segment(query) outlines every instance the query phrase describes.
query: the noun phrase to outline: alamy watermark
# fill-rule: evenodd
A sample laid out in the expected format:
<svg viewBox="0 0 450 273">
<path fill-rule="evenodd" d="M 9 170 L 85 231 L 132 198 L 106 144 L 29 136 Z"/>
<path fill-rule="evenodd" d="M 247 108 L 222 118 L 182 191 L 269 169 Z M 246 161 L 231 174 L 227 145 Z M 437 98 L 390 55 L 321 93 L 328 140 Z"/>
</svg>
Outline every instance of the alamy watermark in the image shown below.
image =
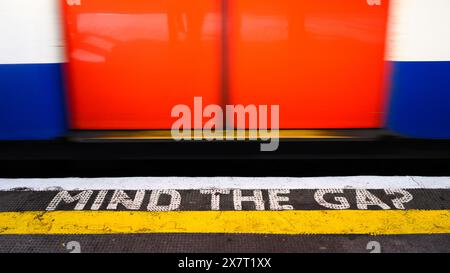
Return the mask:
<svg viewBox="0 0 450 273">
<path fill-rule="evenodd" d="M 179 118 L 172 124 L 171 134 L 173 139 L 178 141 L 185 140 L 206 140 L 210 141 L 217 140 L 257 140 L 262 141 L 261 146 L 261 151 L 268 152 L 277 150 L 279 146 L 280 131 L 279 130 L 279 117 L 280 109 L 279 105 L 226 105 L 224 108 L 218 105 L 213 104 L 204 106 L 202 97 L 194 97 L 194 109 L 186 105 L 177 105 L 173 107 L 171 114 L 172 118 Z"/>
</svg>

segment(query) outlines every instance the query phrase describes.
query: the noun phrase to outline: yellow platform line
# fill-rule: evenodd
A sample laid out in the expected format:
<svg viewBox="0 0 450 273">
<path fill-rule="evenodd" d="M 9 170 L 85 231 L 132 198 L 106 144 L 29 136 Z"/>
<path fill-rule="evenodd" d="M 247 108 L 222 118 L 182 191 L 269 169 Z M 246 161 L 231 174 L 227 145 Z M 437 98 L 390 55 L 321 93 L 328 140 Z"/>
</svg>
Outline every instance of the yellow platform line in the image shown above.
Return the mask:
<svg viewBox="0 0 450 273">
<path fill-rule="evenodd" d="M 450 210 L 435 210 L 431 211 L 419 210 L 395 211 L 357 211 L 353 210 L 343 211 L 329 211 L 183 211 L 179 212 L 113 211 L 64 211 L 42 212 L 0 212 L 0 234 L 110 234 L 165 233 L 223 233 L 246 234 L 363 234 L 382 235 L 405 234 L 450 234 Z"/>
</svg>

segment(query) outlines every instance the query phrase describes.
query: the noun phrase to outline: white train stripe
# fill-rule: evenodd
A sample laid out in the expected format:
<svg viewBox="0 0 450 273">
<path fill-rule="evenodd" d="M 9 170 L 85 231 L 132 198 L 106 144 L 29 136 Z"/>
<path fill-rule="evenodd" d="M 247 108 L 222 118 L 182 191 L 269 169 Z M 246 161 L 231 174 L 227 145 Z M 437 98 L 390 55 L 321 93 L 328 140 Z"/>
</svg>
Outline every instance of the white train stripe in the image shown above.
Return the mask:
<svg viewBox="0 0 450 273">
<path fill-rule="evenodd" d="M 47 63 L 65 62 L 61 25 L 61 14 L 58 0 L 1 0 L 0 5 L 0 35 L 2 42 L 0 46 L 0 64 Z M 391 8 L 390 12 L 387 59 L 393 61 L 450 61 L 450 8 L 450 0 L 391 0 Z"/>
<path fill-rule="evenodd" d="M 389 32 L 387 40 L 387 60 L 394 61 L 450 61 L 450 0 L 391 0 L 389 26 Z"/>
<path fill-rule="evenodd" d="M 37 191 L 52 190 L 84 190 L 88 189 L 103 190 L 125 189 L 130 190 L 177 189 L 181 190 L 212 189 L 334 189 L 338 188 L 361 189 L 450 189 L 450 177 L 413 177 L 405 176 L 397 177 L 391 176 L 387 177 L 377 176 L 355 176 L 353 177 L 327 177 L 305 178 L 275 177 L 259 178 L 252 177 L 248 178 L 240 177 L 134 177 L 112 178 L 62 178 L 40 179 L 0 179 L 0 191 L 5 191 L 24 188 Z"/>
<path fill-rule="evenodd" d="M 47 63 L 60 63 L 65 61 L 64 52 L 64 44 L 62 32 L 61 15 L 59 0 L 0 0 L 0 64 L 24 64 Z"/>
</svg>

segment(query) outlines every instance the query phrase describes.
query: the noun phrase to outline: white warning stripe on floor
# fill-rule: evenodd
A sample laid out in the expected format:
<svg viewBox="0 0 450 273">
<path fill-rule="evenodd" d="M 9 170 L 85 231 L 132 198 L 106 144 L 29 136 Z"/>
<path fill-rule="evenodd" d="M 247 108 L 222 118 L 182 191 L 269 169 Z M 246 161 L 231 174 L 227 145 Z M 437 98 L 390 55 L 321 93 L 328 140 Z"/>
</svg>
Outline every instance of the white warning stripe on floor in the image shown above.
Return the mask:
<svg viewBox="0 0 450 273">
<path fill-rule="evenodd" d="M 120 189 L 131 190 L 176 189 L 180 190 L 211 189 L 328 189 L 337 188 L 360 189 L 383 189 L 390 188 L 413 189 L 446 189 L 450 188 L 450 177 L 423 177 L 401 176 L 397 177 L 393 176 L 354 176 L 352 177 L 326 177 L 304 178 L 278 177 L 268 177 L 262 178 L 250 177 L 246 178 L 242 177 L 134 177 L 112 178 L 62 178 L 40 179 L 0 179 L 0 191 L 6 191 L 16 189 L 27 189 L 36 191 L 55 190 L 83 190 L 87 189 L 106 190 Z"/>
</svg>

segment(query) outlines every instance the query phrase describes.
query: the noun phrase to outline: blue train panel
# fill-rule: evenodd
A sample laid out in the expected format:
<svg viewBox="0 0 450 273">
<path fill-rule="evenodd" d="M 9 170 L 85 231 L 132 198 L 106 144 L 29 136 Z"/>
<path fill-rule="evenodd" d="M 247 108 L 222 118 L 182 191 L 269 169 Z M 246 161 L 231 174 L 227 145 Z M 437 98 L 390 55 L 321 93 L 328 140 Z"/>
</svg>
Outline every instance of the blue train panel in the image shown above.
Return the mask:
<svg viewBox="0 0 450 273">
<path fill-rule="evenodd" d="M 425 1 L 421 0 L 398 0 L 392 2 L 389 27 L 390 33 L 388 40 L 388 58 L 392 63 L 392 69 L 389 110 L 387 125 L 390 130 L 407 137 L 437 139 L 450 139 L 450 27 L 450 1 L 446 0 Z"/>
<path fill-rule="evenodd" d="M 0 140 L 38 140 L 55 138 L 64 134 L 66 129 L 66 121 L 64 111 L 63 85 L 61 71 L 61 64 L 6 64 L 0 66 Z"/>
<path fill-rule="evenodd" d="M 61 65 L 65 61 L 62 34 L 60 4 L 60 0 L 1 0 L 0 5 L 0 118 L 0 140 L 40 140 L 56 138 L 65 134 L 66 129 L 65 108 Z"/>
<path fill-rule="evenodd" d="M 388 120 L 388 127 L 396 132 L 410 137 L 442 139 L 450 138 L 450 62 L 395 62 L 393 65 L 393 78 L 391 92 L 390 112 Z"/>
</svg>

